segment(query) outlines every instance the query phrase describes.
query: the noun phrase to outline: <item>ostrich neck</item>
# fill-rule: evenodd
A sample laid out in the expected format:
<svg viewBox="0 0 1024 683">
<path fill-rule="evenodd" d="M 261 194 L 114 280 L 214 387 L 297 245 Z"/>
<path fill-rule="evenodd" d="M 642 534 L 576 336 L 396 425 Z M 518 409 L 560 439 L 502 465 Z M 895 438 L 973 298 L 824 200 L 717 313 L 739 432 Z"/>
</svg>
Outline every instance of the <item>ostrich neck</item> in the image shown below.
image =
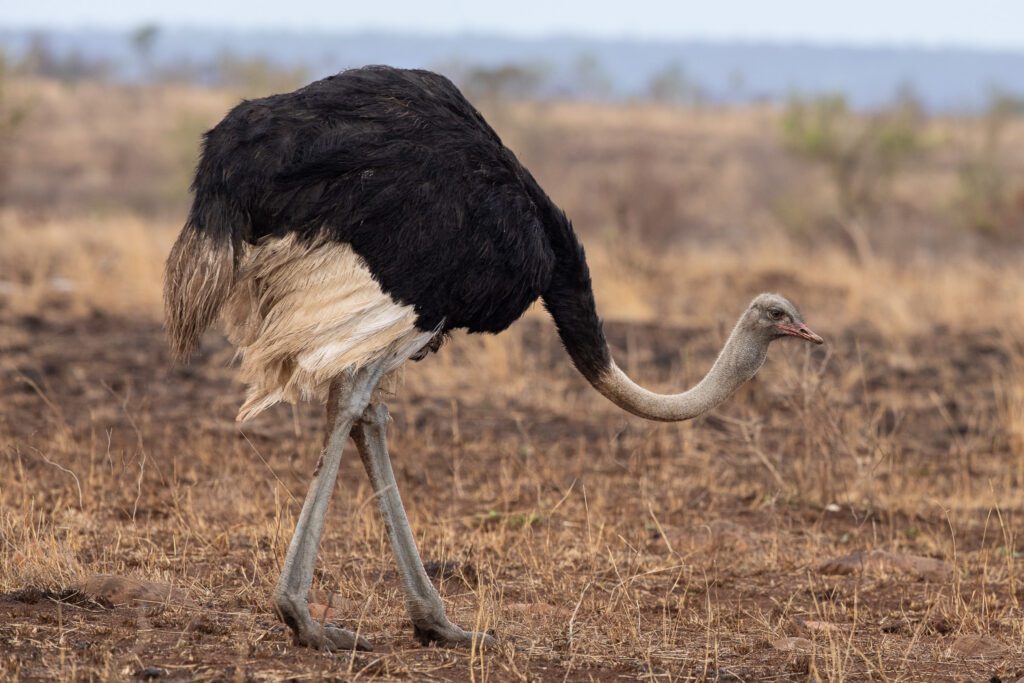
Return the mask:
<svg viewBox="0 0 1024 683">
<path fill-rule="evenodd" d="M 745 335 L 737 324 L 710 370 L 695 386 L 681 393 L 673 394 L 659 394 L 641 387 L 631 380 L 613 361 L 608 369 L 594 383 L 595 388 L 607 398 L 623 409 L 643 418 L 660 421 L 680 421 L 695 418 L 725 401 L 745 382 L 752 378 L 764 362 L 767 352 L 767 343 Z"/>
</svg>

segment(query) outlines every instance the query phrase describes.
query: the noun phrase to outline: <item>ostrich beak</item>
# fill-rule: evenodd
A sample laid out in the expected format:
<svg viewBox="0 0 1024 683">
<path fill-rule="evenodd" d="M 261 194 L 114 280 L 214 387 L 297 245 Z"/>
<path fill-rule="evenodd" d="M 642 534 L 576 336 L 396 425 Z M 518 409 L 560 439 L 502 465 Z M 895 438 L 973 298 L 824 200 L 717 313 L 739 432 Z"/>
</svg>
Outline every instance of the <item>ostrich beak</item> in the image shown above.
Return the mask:
<svg viewBox="0 0 1024 683">
<path fill-rule="evenodd" d="M 807 325 L 802 322 L 794 323 L 779 323 L 775 326 L 784 334 L 794 336 L 806 340 L 815 344 L 823 344 L 824 340 L 810 329 Z"/>
</svg>

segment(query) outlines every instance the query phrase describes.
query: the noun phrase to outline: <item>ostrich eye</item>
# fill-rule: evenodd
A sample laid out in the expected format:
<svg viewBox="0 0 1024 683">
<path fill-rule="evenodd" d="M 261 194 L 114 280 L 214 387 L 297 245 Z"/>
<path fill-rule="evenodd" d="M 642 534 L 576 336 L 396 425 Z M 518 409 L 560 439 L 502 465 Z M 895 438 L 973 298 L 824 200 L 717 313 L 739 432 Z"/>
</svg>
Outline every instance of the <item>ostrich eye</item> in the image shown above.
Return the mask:
<svg viewBox="0 0 1024 683">
<path fill-rule="evenodd" d="M 772 308 L 768 310 L 768 317 L 772 320 L 781 320 L 785 313 L 781 310 L 776 308 Z"/>
</svg>

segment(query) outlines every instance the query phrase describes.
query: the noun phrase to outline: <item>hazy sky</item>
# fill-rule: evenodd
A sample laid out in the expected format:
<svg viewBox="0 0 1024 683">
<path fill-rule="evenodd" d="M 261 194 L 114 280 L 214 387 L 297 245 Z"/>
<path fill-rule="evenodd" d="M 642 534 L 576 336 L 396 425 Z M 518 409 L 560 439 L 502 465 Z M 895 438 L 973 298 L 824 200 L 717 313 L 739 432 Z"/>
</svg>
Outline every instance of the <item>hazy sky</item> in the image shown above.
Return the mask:
<svg viewBox="0 0 1024 683">
<path fill-rule="evenodd" d="M 866 0 L 838 2 L 833 0 L 681 0 L 672 1 L 630 0 L 603 3 L 595 0 L 517 0 L 499 3 L 482 0 L 291 0 L 259 3 L 251 0 L 178 0 L 156 4 L 131 0 L 103 0 L 87 3 L 77 0 L 0 0 L 0 27 L 64 27 L 97 26 L 125 28 L 153 21 L 166 26 L 195 25 L 231 28 L 281 28 L 332 31 L 380 29 L 438 33 L 476 31 L 531 36 L 567 33 L 592 36 L 658 38 L 732 38 L 826 42 L 972 46 L 986 48 L 1024 48 L 1024 0 Z"/>
</svg>

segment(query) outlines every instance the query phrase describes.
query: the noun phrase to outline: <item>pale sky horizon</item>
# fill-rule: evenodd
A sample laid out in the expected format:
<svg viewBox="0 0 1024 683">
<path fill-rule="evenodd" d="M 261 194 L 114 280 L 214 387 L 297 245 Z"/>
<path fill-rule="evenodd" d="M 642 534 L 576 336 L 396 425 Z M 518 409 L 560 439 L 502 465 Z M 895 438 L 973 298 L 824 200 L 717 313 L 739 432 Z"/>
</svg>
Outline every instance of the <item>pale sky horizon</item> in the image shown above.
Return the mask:
<svg viewBox="0 0 1024 683">
<path fill-rule="evenodd" d="M 566 35 L 603 38 L 729 40 L 966 48 L 1024 50 L 1024 0 L 978 0 L 974 3 L 913 0 L 862 0 L 858 4 L 807 0 L 681 2 L 647 0 L 607 3 L 568 0 L 561 2 L 521 0 L 510 8 L 465 0 L 393 0 L 377 3 L 342 3 L 325 0 L 294 0 L 288 3 L 254 3 L 249 0 L 179 0 L 173 3 L 140 3 L 135 0 L 114 0 L 85 4 L 77 0 L 38 0 L 0 8 L 0 28 L 72 29 L 77 28 L 127 29 L 151 23 L 166 27 L 204 27 L 241 30 L 274 29 L 346 32 L 375 30 L 436 34 L 476 32 L 523 37 Z"/>
</svg>

